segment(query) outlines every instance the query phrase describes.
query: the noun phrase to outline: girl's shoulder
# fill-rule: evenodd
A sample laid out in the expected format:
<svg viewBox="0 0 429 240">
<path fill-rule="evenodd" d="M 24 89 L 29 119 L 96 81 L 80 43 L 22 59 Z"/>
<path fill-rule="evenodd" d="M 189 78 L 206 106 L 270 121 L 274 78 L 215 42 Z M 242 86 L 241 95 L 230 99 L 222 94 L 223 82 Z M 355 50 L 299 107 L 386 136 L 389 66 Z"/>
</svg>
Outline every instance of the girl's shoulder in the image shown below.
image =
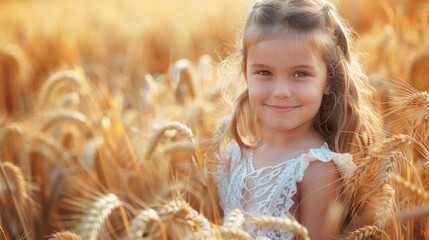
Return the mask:
<svg viewBox="0 0 429 240">
<path fill-rule="evenodd" d="M 356 167 L 355 163 L 353 162 L 353 158 L 351 154 L 347 153 L 338 153 L 333 151 L 329 148 L 327 143 L 324 143 L 321 147 L 317 148 L 311 149 L 305 154 L 301 155 L 300 168 L 298 172 L 299 180 L 301 180 L 304 175 L 305 170 L 307 169 L 311 162 L 318 161 L 326 163 L 329 162 L 334 162 L 341 176 L 349 175 Z"/>
</svg>

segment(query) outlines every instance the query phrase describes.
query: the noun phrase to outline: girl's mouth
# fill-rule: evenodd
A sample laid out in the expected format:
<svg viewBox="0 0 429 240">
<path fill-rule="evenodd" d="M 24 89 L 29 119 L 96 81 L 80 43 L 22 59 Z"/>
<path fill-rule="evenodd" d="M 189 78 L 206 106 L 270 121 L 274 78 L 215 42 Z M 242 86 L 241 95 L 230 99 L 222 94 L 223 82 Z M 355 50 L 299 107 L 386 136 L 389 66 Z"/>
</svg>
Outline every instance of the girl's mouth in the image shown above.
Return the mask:
<svg viewBox="0 0 429 240">
<path fill-rule="evenodd" d="M 274 112 L 281 113 L 285 113 L 290 112 L 298 108 L 300 106 L 296 106 L 284 105 L 286 106 L 278 105 L 266 105 L 268 108 Z"/>
</svg>

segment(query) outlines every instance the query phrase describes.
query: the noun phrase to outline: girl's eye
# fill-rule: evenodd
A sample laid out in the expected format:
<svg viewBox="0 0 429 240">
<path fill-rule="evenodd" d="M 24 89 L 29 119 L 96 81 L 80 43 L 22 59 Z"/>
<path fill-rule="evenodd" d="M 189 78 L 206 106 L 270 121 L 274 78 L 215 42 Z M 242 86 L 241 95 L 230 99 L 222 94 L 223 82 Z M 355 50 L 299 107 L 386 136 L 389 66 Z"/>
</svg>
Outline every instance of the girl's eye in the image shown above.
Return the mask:
<svg viewBox="0 0 429 240">
<path fill-rule="evenodd" d="M 293 77 L 300 78 L 308 77 L 310 75 L 308 73 L 304 72 L 295 72 L 293 75 Z"/>
<path fill-rule="evenodd" d="M 257 74 L 261 76 L 272 76 L 272 73 L 268 71 L 263 71 L 265 70 L 261 71 L 258 71 Z"/>
</svg>

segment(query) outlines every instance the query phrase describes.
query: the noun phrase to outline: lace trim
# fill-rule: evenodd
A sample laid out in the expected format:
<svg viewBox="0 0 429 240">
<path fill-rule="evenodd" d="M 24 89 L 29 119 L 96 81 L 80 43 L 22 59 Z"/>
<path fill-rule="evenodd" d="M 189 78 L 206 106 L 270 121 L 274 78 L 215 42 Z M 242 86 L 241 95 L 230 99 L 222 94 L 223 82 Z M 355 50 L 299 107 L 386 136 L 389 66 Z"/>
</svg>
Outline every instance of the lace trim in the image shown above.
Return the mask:
<svg viewBox="0 0 429 240">
<path fill-rule="evenodd" d="M 254 168 L 253 155 L 253 151 L 249 150 L 242 158 L 238 144 L 234 143 L 227 146 L 231 157 L 231 169 L 220 169 L 226 177 L 218 183 L 221 203 L 226 218 L 232 209 L 237 208 L 244 210 L 251 214 L 266 215 L 280 217 L 286 216 L 294 203 L 292 197 L 297 193 L 297 182 L 302 182 L 305 170 L 309 167 L 310 162 L 318 160 L 324 162 L 334 161 L 339 171 L 342 176 L 349 174 L 356 167 L 352 160 L 352 156 L 348 153 L 344 154 L 336 153 L 331 151 L 325 142 L 321 147 L 310 150 L 293 159 L 288 160 L 275 165 L 265 166 L 258 169 Z M 256 230 L 253 226 L 246 226 L 246 230 L 253 235 L 258 236 L 267 236 L 273 239 L 292 239 L 294 235 L 283 230 L 265 229 L 260 229 Z"/>
</svg>

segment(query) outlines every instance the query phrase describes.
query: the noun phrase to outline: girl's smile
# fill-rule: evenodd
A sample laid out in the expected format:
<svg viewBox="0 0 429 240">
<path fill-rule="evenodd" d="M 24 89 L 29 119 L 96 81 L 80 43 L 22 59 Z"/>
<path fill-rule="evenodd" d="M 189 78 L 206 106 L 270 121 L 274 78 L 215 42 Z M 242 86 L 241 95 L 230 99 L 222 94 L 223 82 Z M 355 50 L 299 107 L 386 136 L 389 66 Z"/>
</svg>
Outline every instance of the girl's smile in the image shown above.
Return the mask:
<svg viewBox="0 0 429 240">
<path fill-rule="evenodd" d="M 249 102 L 252 109 L 262 123 L 263 129 L 263 133 L 279 133 L 284 134 L 287 132 L 294 134 L 299 132 L 304 134 L 315 130 L 312 128 L 313 120 L 319 111 L 323 95 L 329 92 L 329 85 L 327 81 L 327 67 L 323 59 L 319 50 L 309 44 L 307 35 L 300 37 L 291 37 L 285 34 L 271 37 L 255 43 L 249 47 L 248 52 L 246 73 L 249 93 Z"/>
<path fill-rule="evenodd" d="M 286 113 L 291 112 L 296 109 L 300 107 L 300 106 L 280 105 L 273 105 L 265 104 L 268 108 L 274 112 L 279 113 Z"/>
</svg>

